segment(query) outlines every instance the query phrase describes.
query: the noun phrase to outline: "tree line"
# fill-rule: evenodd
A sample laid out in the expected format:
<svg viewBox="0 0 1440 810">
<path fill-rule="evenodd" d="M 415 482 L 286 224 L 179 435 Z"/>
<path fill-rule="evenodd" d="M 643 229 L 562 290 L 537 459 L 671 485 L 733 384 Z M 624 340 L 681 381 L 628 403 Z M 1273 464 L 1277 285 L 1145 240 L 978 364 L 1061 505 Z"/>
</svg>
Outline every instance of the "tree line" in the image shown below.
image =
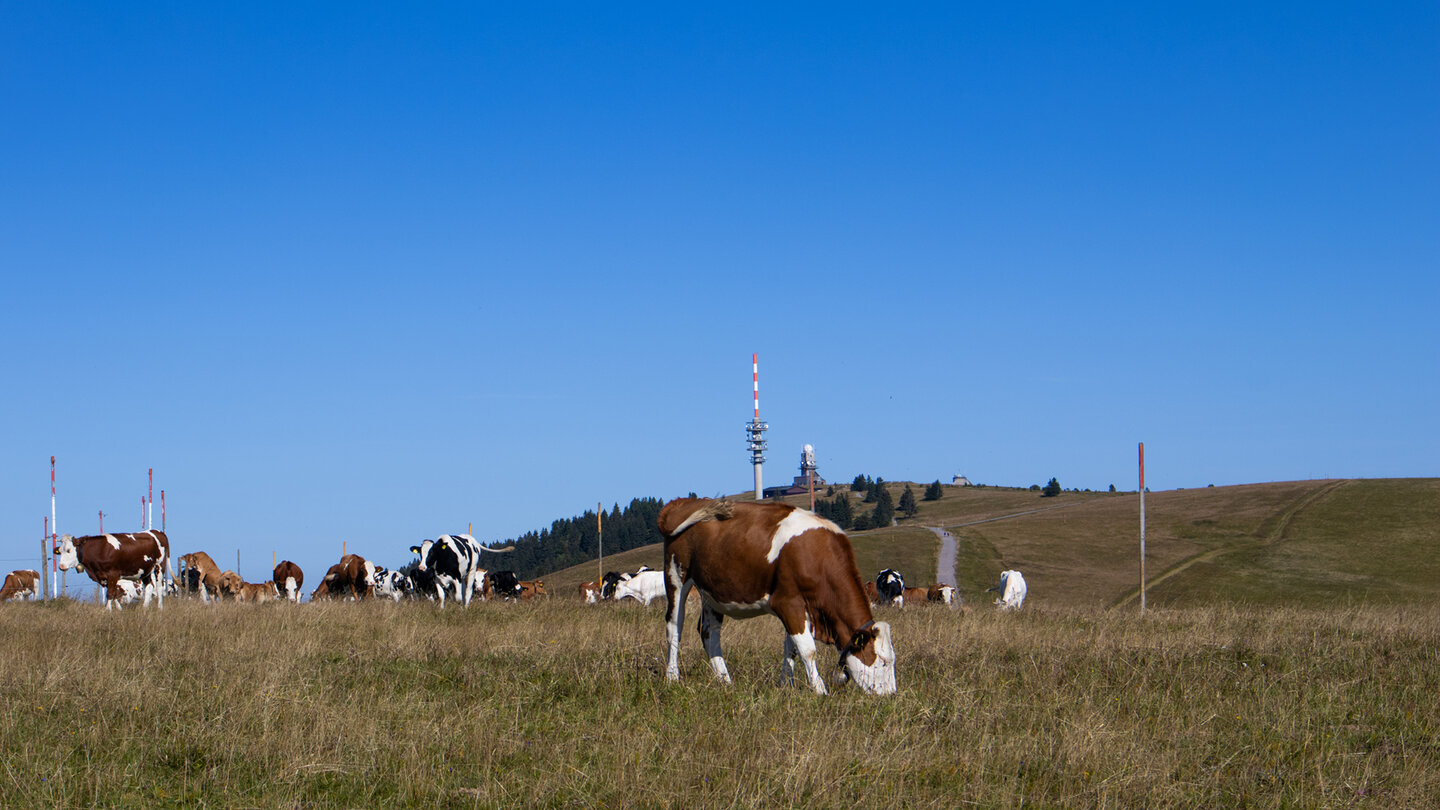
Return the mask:
<svg viewBox="0 0 1440 810">
<path fill-rule="evenodd" d="M 660 542 L 664 539 L 655 525 L 663 503 L 660 498 L 635 498 L 623 509 L 617 504 L 608 512 L 601 515 L 601 526 L 597 526 L 596 510 L 588 510 L 579 516 L 553 521 L 549 528 L 529 532 L 511 541 L 500 541 L 497 546 L 514 545 L 514 552 L 486 559 L 492 567 L 514 570 L 521 579 L 529 579 L 596 559 L 603 538 L 603 550 L 608 555 Z"/>
</svg>

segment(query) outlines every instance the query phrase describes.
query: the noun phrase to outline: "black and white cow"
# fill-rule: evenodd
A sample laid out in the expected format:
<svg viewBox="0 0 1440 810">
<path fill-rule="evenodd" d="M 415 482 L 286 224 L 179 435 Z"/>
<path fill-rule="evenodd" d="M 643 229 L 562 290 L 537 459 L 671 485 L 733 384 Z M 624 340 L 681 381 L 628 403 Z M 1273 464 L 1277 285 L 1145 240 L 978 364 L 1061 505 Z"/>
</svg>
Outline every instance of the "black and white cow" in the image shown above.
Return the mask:
<svg viewBox="0 0 1440 810">
<path fill-rule="evenodd" d="M 379 597 L 388 597 L 397 602 L 411 595 L 415 588 L 414 584 L 409 576 L 398 570 L 390 570 L 377 566 L 374 578 L 374 592 Z"/>
<path fill-rule="evenodd" d="M 511 599 L 518 599 L 521 595 L 522 588 L 515 572 L 510 570 L 492 572 L 488 574 L 491 593 L 500 598 Z"/>
<path fill-rule="evenodd" d="M 604 574 L 602 578 L 600 597 L 603 600 L 613 600 L 617 598 L 617 586 L 621 583 L 629 581 L 633 577 L 653 569 L 643 565 L 633 573 L 611 571 Z"/>
<path fill-rule="evenodd" d="M 903 577 L 895 570 L 887 568 L 881 571 L 876 578 L 876 583 L 881 605 L 900 607 L 903 606 L 903 596 L 905 588 Z"/>
<path fill-rule="evenodd" d="M 453 591 L 454 597 L 467 607 L 474 592 L 474 579 L 478 571 L 478 559 L 482 550 L 477 541 L 469 535 L 442 535 L 434 540 L 425 540 L 410 549 L 420 558 L 416 571 L 433 574 L 433 590 L 443 609 L 447 592 Z"/>
</svg>

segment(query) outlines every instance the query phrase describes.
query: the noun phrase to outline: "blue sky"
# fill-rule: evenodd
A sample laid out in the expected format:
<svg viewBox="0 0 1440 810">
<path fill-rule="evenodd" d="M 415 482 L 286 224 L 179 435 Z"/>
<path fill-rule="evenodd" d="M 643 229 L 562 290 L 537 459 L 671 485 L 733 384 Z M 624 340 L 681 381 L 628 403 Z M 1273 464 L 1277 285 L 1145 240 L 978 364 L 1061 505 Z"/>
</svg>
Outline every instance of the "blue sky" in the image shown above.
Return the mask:
<svg viewBox="0 0 1440 810">
<path fill-rule="evenodd" d="M 488 543 L 631 497 L 746 492 L 752 481 L 743 428 L 751 415 L 751 353 L 759 353 L 770 484 L 794 476 L 802 444 L 814 444 L 822 476 L 1023 484 L 1134 488 L 1137 442 L 1145 441 L 1152 490 L 1321 477 L 1400 477 L 1440 475 L 1436 348 L 1440 341 L 1440 9 L 1434 3 L 1354 4 L 771 4 L 234 4 L 9 4 L 0 26 L 0 374 L 0 566 L 30 567 L 49 506 L 48 457 L 58 457 L 60 531 L 136 530 L 147 468 L 155 468 L 176 553 L 202 548 L 258 581 L 276 551 L 317 576 L 347 547 L 391 566 L 405 563 L 412 542 L 470 526 Z"/>
</svg>

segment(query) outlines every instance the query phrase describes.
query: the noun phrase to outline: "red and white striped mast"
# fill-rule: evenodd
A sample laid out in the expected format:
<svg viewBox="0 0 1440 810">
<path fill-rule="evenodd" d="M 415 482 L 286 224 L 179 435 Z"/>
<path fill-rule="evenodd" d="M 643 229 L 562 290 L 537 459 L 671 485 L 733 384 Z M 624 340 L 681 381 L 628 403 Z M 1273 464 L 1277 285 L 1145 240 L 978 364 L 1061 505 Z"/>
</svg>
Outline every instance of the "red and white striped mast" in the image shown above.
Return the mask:
<svg viewBox="0 0 1440 810">
<path fill-rule="evenodd" d="M 153 528 L 153 468 L 148 468 L 147 513 L 145 517 L 145 523 L 144 527 L 147 531 Z"/>
<path fill-rule="evenodd" d="M 748 438 L 748 447 L 750 451 L 754 474 L 754 499 L 758 501 L 763 500 L 762 469 L 764 460 L 763 453 L 767 445 L 762 435 L 768 428 L 768 424 L 760 420 L 758 398 L 758 354 L 752 352 L 752 371 L 754 390 L 754 413 L 752 421 L 746 427 Z"/>
</svg>

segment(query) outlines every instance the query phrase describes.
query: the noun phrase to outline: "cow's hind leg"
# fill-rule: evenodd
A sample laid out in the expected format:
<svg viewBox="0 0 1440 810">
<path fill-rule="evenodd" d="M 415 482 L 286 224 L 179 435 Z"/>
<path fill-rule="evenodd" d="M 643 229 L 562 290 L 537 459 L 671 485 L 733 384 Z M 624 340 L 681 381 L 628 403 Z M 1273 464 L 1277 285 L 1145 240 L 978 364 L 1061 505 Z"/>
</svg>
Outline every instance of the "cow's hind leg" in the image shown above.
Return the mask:
<svg viewBox="0 0 1440 810">
<path fill-rule="evenodd" d="M 698 625 L 698 630 L 713 672 L 718 679 L 726 684 L 732 682 L 724 659 L 721 644 L 721 626 L 724 618 L 720 613 L 707 605 L 701 608 L 701 615 Z"/>
<path fill-rule="evenodd" d="M 787 633 L 784 639 L 781 666 L 779 678 L 781 684 L 788 684 L 793 683 L 794 667 L 794 659 L 799 653 L 792 637 Z"/>
<path fill-rule="evenodd" d="M 685 603 L 690 587 L 689 583 L 674 583 L 668 575 L 665 582 L 667 601 L 666 626 L 667 652 L 667 663 L 666 676 L 668 680 L 678 681 L 680 676 L 678 662 L 679 649 L 685 609 Z"/>
</svg>

